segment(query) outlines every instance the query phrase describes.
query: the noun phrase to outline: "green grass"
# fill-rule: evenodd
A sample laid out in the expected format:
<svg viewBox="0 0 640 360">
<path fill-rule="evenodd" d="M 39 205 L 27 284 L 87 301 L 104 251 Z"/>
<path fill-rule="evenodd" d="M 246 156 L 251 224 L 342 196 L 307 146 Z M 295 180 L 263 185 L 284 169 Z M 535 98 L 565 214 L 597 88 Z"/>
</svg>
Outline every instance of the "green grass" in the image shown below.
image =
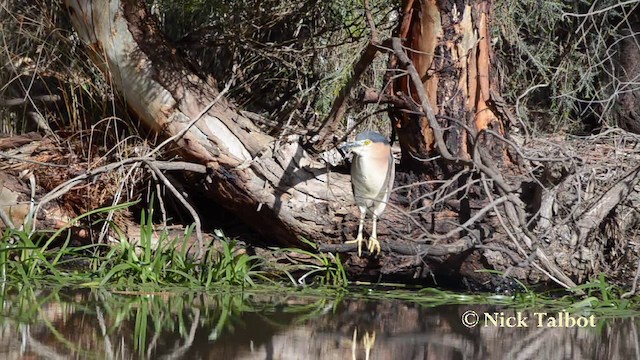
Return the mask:
<svg viewBox="0 0 640 360">
<path fill-rule="evenodd" d="M 260 257 L 249 255 L 240 249 L 235 239 L 229 239 L 222 234 L 210 243 L 205 244 L 206 251 L 200 259 L 190 249 L 194 227 L 189 227 L 179 236 L 171 237 L 166 230 L 156 230 L 152 221 L 153 209 L 141 212 L 140 241 L 132 242 L 114 223 L 108 223 L 112 233 L 117 234 L 118 241 L 110 245 L 102 244 L 92 244 L 78 247 L 70 246 L 71 234 L 68 227 L 54 232 L 30 232 L 28 228 L 23 230 L 6 229 L 0 239 L 0 281 L 4 283 L 14 283 L 38 287 L 55 284 L 105 288 L 123 290 L 140 290 L 149 291 L 166 288 L 210 289 L 221 286 L 254 287 L 258 285 L 292 283 L 296 286 L 318 285 L 338 287 L 348 286 L 346 271 L 339 257 L 329 254 L 320 254 L 298 249 L 286 249 L 273 251 L 307 256 L 314 260 L 310 264 L 282 265 L 266 264 Z M 119 210 L 134 204 L 129 203 L 118 206 L 98 209 L 72 220 L 69 224 L 77 224 L 91 216 Z M 90 226 L 100 225 L 97 221 Z"/>
<path fill-rule="evenodd" d="M 316 284 L 329 287 L 341 288 L 349 285 L 346 270 L 339 255 L 320 253 L 305 250 L 296 248 L 286 248 L 273 250 L 283 254 L 285 258 L 289 259 L 289 264 L 281 266 L 279 270 L 289 279 L 294 286 L 303 286 L 311 284 Z M 301 255 L 310 259 L 310 263 L 301 263 L 291 258 L 290 254 Z M 303 238 L 300 240 L 313 249 L 317 249 L 317 245 Z M 297 280 L 292 274 L 299 274 Z"/>
<path fill-rule="evenodd" d="M 279 292 L 285 286 L 300 294 L 341 296 L 345 295 L 378 299 L 398 299 L 431 306 L 447 304 L 492 304 L 516 307 L 521 309 L 538 308 L 564 309 L 584 313 L 596 313 L 606 316 L 617 316 L 636 312 L 640 307 L 640 297 L 622 298 L 623 290 L 607 282 L 603 276 L 569 291 L 535 291 L 520 283 L 521 291 L 511 295 L 485 294 L 470 294 L 438 290 L 433 288 L 408 289 L 392 284 L 350 283 L 340 255 L 320 253 L 299 249 L 273 249 L 282 258 L 289 259 L 286 264 L 274 264 L 239 250 L 236 241 L 223 235 L 207 245 L 205 255 L 200 259 L 189 249 L 194 228 L 189 226 L 182 235 L 170 237 L 167 231 L 156 232 L 152 222 L 153 210 L 141 214 L 140 240 L 135 244 L 129 241 L 121 230 L 110 224 L 114 233 L 119 234 L 119 242 L 112 245 L 98 244 L 75 247 L 70 245 L 70 232 L 66 229 L 45 233 L 5 229 L 0 240 L 0 283 L 37 289 L 54 285 L 105 289 L 135 292 L 151 292 L 181 289 L 201 291 L 224 288 L 251 289 L 269 289 Z M 130 204 L 95 210 L 73 220 L 70 224 L 76 224 L 92 215 L 120 209 Z M 313 250 L 315 245 L 303 239 Z M 580 291 L 584 296 L 574 295 Z M 299 258 L 308 259 L 302 263 Z"/>
<path fill-rule="evenodd" d="M 0 240 L 0 281 L 38 286 L 49 284 L 73 284 L 77 286 L 122 289 L 158 289 L 164 287 L 210 288 L 218 285 L 255 286 L 257 280 L 267 280 L 260 270 L 261 259 L 237 251 L 235 241 L 224 237 L 219 240 L 220 245 L 208 244 L 206 253 L 200 260 L 190 252 L 188 246 L 193 230 L 193 226 L 186 229 L 183 235 L 171 238 L 166 230 L 156 234 L 151 220 L 152 211 L 142 213 L 139 245 L 131 243 L 115 225 L 110 224 L 112 230 L 119 235 L 119 242 L 111 246 L 96 244 L 77 247 L 70 246 L 71 233 L 65 227 L 52 234 L 38 233 L 30 234 L 28 230 L 5 229 Z M 75 224 L 90 215 L 116 210 L 132 204 L 128 203 L 117 207 L 99 209 L 72 220 L 69 224 Z"/>
</svg>

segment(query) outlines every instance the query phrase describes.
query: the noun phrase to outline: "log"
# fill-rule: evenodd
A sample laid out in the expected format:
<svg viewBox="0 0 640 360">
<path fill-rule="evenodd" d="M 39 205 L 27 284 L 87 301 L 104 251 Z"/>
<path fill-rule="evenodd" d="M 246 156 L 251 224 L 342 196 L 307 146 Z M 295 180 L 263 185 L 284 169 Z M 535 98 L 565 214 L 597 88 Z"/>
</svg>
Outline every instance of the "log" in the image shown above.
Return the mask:
<svg viewBox="0 0 640 360">
<path fill-rule="evenodd" d="M 191 67 L 170 48 L 143 7 L 134 1 L 111 1 L 99 2 L 70 0 L 65 2 L 73 24 L 80 37 L 92 51 L 94 61 L 99 64 L 107 77 L 125 98 L 128 105 L 148 127 L 167 139 L 172 139 L 176 149 L 186 160 L 206 165 L 208 173 L 203 190 L 209 198 L 236 214 L 276 244 L 303 247 L 300 236 L 315 242 L 331 240 L 342 241 L 337 225 L 352 209 L 349 180 L 347 175 L 328 171 L 325 164 L 310 156 L 304 148 L 299 137 L 291 135 L 274 150 L 275 139 L 262 133 L 243 113 L 221 95 L 212 79 L 201 77 L 191 71 Z"/>
</svg>

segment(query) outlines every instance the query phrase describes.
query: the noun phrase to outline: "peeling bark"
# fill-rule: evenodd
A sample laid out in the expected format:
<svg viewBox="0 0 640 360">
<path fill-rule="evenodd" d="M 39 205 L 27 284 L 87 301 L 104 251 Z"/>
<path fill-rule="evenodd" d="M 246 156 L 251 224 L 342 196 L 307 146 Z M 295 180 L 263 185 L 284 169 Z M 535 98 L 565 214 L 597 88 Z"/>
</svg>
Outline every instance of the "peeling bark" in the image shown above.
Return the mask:
<svg viewBox="0 0 640 360">
<path fill-rule="evenodd" d="M 476 1 L 458 8 L 458 2 L 423 0 L 406 0 L 403 7 L 403 21 L 399 27 L 398 33 L 410 59 L 415 66 L 436 116 L 440 118 L 441 126 L 448 128 L 446 135 L 447 146 L 453 155 L 471 160 L 471 151 L 468 138 L 485 129 L 492 129 L 504 136 L 503 126 L 490 105 L 491 99 L 490 92 L 495 86 L 490 83 L 491 56 L 487 21 L 490 16 L 490 5 L 488 1 Z M 391 114 L 396 121 L 395 125 L 403 152 L 403 161 L 406 165 L 412 162 L 412 157 L 427 158 L 437 153 L 434 136 L 426 118 L 401 112 Z M 390 90 L 391 95 L 405 94 L 414 100 L 417 106 L 420 102 L 417 92 L 407 75 L 395 81 Z M 398 64 L 392 60 L 392 66 Z"/>
</svg>

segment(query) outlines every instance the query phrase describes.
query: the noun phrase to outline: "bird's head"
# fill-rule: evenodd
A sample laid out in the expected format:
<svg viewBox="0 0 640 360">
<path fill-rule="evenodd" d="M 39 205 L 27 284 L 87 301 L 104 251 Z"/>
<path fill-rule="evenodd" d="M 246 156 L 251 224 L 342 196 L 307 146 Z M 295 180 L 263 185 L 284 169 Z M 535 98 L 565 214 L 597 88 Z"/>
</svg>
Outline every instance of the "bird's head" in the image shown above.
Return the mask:
<svg viewBox="0 0 640 360">
<path fill-rule="evenodd" d="M 357 135 L 355 141 L 342 144 L 339 148 L 350 150 L 356 154 L 361 156 L 374 155 L 379 152 L 384 152 L 379 155 L 387 156 L 389 149 L 389 142 L 386 137 L 377 132 L 371 131 L 367 131 Z"/>
</svg>

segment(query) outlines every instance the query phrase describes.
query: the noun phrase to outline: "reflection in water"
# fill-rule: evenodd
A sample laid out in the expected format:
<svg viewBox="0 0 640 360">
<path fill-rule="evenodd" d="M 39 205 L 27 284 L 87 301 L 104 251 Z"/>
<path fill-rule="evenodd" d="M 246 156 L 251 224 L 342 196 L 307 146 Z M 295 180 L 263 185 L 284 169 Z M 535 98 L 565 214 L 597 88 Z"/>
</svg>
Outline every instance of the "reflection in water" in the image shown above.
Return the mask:
<svg viewBox="0 0 640 360">
<path fill-rule="evenodd" d="M 606 359 L 639 358 L 638 322 L 635 318 L 597 319 L 588 324 L 589 318 L 570 314 L 577 323 L 572 326 L 557 313 L 543 315 L 542 311 L 517 312 L 493 306 L 456 305 L 429 307 L 408 302 L 353 299 L 334 299 L 292 296 L 277 294 L 223 292 L 219 294 L 167 293 L 114 293 L 103 290 L 63 291 L 26 291 L 2 295 L 2 317 L 0 321 L 0 359 L 40 358 L 51 359 L 85 358 L 118 359 L 157 358 L 168 359 L 503 359 Z"/>
</svg>

